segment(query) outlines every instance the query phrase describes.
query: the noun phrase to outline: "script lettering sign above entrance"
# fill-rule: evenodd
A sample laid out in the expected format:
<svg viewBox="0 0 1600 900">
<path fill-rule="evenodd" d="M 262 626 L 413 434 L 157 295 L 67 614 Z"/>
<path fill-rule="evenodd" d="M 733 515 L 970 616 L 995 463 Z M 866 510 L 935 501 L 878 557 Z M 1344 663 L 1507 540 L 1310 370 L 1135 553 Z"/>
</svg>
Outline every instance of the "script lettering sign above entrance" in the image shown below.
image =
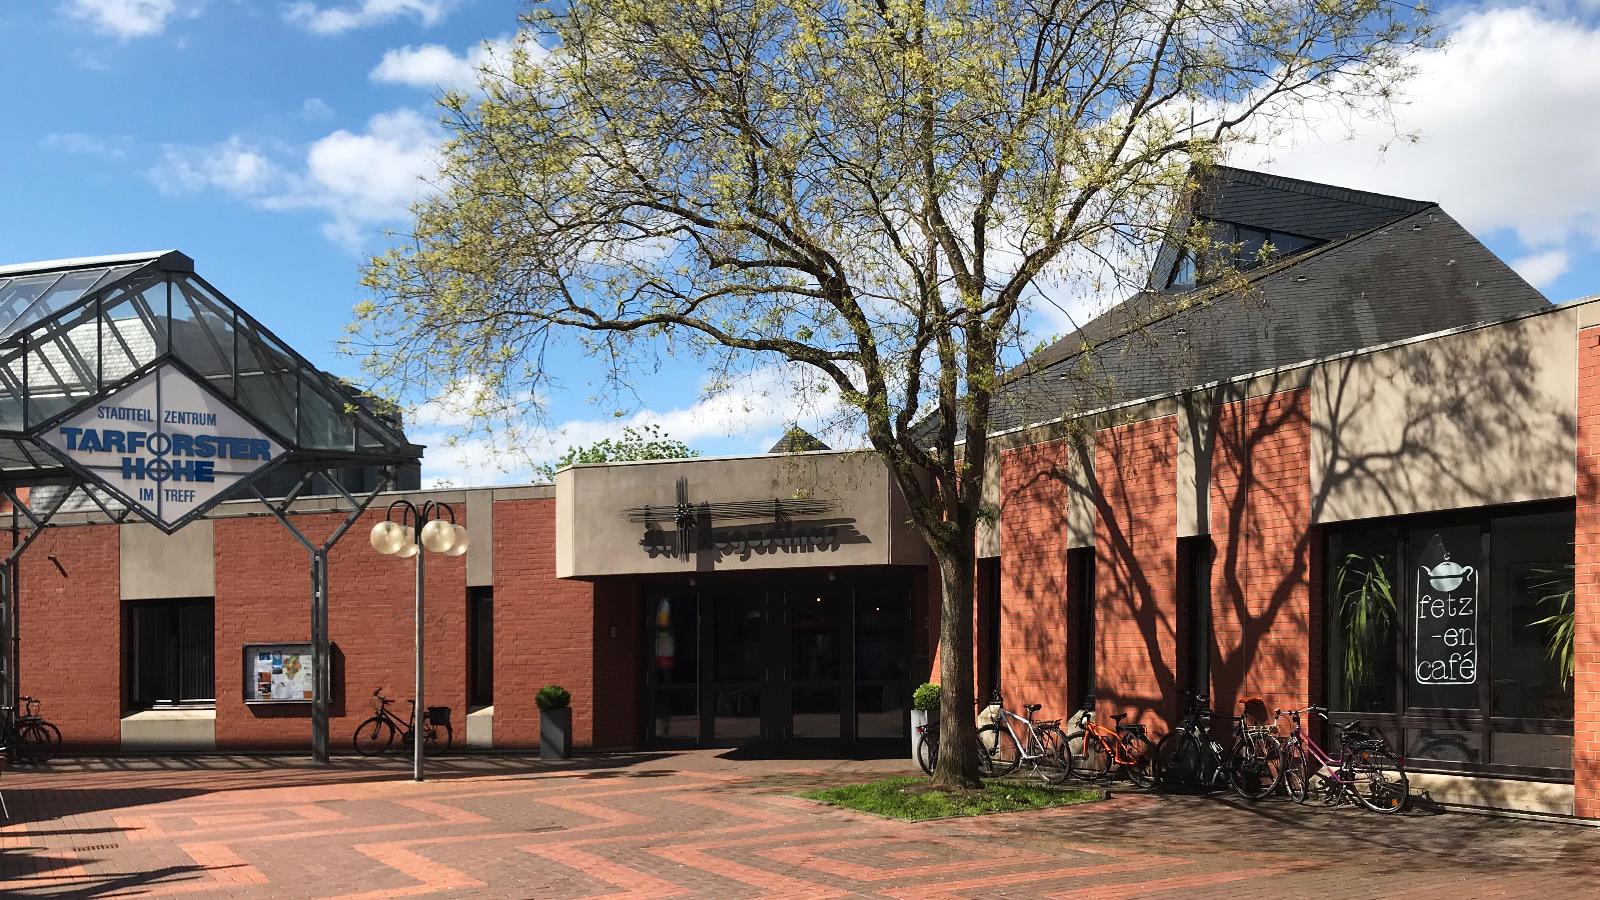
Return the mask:
<svg viewBox="0 0 1600 900">
<path fill-rule="evenodd" d="M 285 449 L 226 402 L 173 365 L 162 365 L 137 381 L 60 422 L 37 439 L 56 454 L 79 469 L 95 484 L 112 492 L 152 523 L 169 532 L 226 497 L 233 489 L 281 457 Z"/>
<path fill-rule="evenodd" d="M 729 556 L 746 562 L 754 555 L 837 551 L 842 543 L 866 543 L 851 518 L 816 518 L 837 510 L 838 504 L 831 500 L 785 499 L 695 502 L 689 499 L 687 479 L 679 478 L 676 485 L 676 503 L 672 505 L 631 507 L 623 511 L 628 520 L 645 526 L 640 545 L 650 558 L 671 557 L 689 561 L 691 553 L 710 554 L 713 562 Z M 750 525 L 728 526 L 727 521 L 750 520 Z M 660 528 L 666 523 L 675 527 L 669 531 Z"/>
</svg>

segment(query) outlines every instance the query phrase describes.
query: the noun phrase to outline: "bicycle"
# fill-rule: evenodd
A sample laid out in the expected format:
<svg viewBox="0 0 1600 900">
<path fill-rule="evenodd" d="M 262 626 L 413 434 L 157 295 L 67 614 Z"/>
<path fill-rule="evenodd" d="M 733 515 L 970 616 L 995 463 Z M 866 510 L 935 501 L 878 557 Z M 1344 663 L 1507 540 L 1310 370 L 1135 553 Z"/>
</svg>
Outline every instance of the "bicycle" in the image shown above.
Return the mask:
<svg viewBox="0 0 1600 900">
<path fill-rule="evenodd" d="M 1274 734 L 1275 724 L 1265 722 L 1265 703 L 1259 698 L 1248 698 L 1240 702 L 1245 711 L 1234 719 L 1234 743 L 1229 753 L 1225 766 L 1230 784 L 1239 796 L 1253 802 L 1269 796 L 1278 790 L 1283 778 L 1283 746 Z M 1252 709 L 1260 709 L 1255 724 L 1249 721 Z"/>
<path fill-rule="evenodd" d="M 1026 718 L 1005 708 L 1000 691 L 992 693 L 990 704 L 998 709 L 999 719 L 978 729 L 980 773 L 992 779 L 1012 774 L 1025 761 L 1047 784 L 1059 785 L 1069 778 L 1072 766 L 1070 754 L 1058 719 L 1035 722 L 1032 715 L 1043 707 L 1039 704 L 1025 704 Z M 1012 722 L 1019 723 L 1026 737 L 1026 743 L 1018 737 Z"/>
<path fill-rule="evenodd" d="M 25 714 L 17 715 L 14 707 L 3 707 L 4 723 L 0 731 L 0 741 L 17 762 L 27 764 L 44 764 L 54 758 L 59 751 L 62 741 L 59 728 L 39 715 L 40 699 L 28 696 L 18 698 L 24 705 Z"/>
<path fill-rule="evenodd" d="M 1290 736 L 1284 743 L 1283 781 L 1288 794 L 1301 804 L 1315 794 L 1324 805 L 1336 805 L 1348 797 L 1377 813 L 1394 814 L 1404 809 L 1409 799 L 1409 784 L 1403 766 L 1376 729 L 1366 727 L 1358 720 L 1342 725 L 1330 720 L 1327 708 L 1311 706 L 1303 709 L 1275 711 L 1275 718 L 1290 717 L 1292 724 Z M 1336 757 L 1324 750 L 1304 728 L 1301 717 L 1303 713 L 1319 715 L 1340 733 L 1341 752 Z M 1317 779 L 1316 790 L 1312 786 L 1313 777 Z"/>
<path fill-rule="evenodd" d="M 353 743 L 356 751 L 363 756 L 372 756 L 386 753 L 392 745 L 397 734 L 401 737 L 403 746 L 410 746 L 413 739 L 415 716 L 415 700 L 410 700 L 410 715 L 407 720 L 402 720 L 388 709 L 396 701 L 383 697 L 381 687 L 373 692 L 375 714 L 362 722 L 356 729 Z M 427 707 L 422 727 L 425 749 L 430 754 L 444 753 L 450 749 L 454 737 L 449 721 L 450 707 Z"/>
<path fill-rule="evenodd" d="M 1222 746 L 1209 734 L 1209 722 L 1214 717 L 1207 695 L 1184 691 L 1185 710 L 1177 726 L 1162 738 L 1155 748 L 1154 782 L 1163 790 L 1194 788 L 1207 791 L 1221 788 L 1227 780 Z"/>
<path fill-rule="evenodd" d="M 916 727 L 919 736 L 916 747 L 916 756 L 919 766 L 926 775 L 932 776 L 938 755 L 939 743 L 939 732 L 937 719 Z"/>
<path fill-rule="evenodd" d="M 1107 728 L 1092 721 L 1094 702 L 1090 697 L 1085 703 L 1079 729 L 1068 735 L 1065 740 L 1072 775 L 1087 780 L 1109 776 L 1113 763 L 1136 787 L 1147 788 L 1153 783 L 1155 750 L 1142 724 L 1125 724 L 1126 713 L 1113 714 L 1114 728 Z"/>
<path fill-rule="evenodd" d="M 916 758 L 919 766 L 925 774 L 931 776 L 938 757 L 939 745 L 939 725 L 938 720 L 932 720 L 916 728 L 918 736 L 916 748 Z M 975 701 L 975 706 L 983 707 L 983 700 Z M 982 755 L 980 743 L 980 760 Z"/>
</svg>

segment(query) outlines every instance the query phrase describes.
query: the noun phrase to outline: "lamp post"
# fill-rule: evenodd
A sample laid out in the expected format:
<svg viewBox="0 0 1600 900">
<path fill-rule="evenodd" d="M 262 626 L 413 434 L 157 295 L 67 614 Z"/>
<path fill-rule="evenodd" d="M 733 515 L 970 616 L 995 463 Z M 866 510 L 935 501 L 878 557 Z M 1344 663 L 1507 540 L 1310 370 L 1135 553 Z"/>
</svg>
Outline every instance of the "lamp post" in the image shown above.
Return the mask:
<svg viewBox="0 0 1600 900">
<path fill-rule="evenodd" d="M 370 537 L 371 546 L 381 554 L 415 559 L 415 633 L 414 637 L 415 683 L 412 730 L 414 781 L 424 781 L 424 726 L 427 709 L 424 700 L 424 550 L 455 557 L 463 555 L 469 547 L 469 536 L 466 528 L 455 523 L 455 514 L 450 505 L 430 500 L 419 506 L 407 500 L 397 500 L 389 506 L 385 521 L 375 524 Z M 396 510 L 400 511 L 399 521 L 395 521 Z"/>
</svg>

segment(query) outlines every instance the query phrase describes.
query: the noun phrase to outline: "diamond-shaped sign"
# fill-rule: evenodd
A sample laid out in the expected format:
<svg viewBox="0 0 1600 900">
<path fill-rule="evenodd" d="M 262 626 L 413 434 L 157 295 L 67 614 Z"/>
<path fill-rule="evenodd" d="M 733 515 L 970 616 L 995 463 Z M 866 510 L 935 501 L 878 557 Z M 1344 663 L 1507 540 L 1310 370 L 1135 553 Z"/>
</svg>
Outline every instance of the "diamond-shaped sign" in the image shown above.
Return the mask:
<svg viewBox="0 0 1600 900">
<path fill-rule="evenodd" d="M 277 459 L 285 449 L 212 392 L 172 365 L 162 365 L 137 381 L 50 428 L 35 439 L 86 474 L 93 481 L 120 497 L 148 520 L 169 532 L 180 522 L 220 501 L 231 489 Z"/>
</svg>

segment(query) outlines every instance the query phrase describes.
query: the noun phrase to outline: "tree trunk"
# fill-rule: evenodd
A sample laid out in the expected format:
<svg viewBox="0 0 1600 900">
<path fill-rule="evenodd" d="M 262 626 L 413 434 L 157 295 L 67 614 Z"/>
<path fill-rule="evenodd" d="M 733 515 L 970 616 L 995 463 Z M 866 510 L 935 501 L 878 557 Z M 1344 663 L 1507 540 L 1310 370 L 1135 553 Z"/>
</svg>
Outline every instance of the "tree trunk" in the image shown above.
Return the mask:
<svg viewBox="0 0 1600 900">
<path fill-rule="evenodd" d="M 954 789 L 980 787 L 974 706 L 973 635 L 973 616 L 975 569 L 975 547 L 972 540 L 956 541 L 956 547 L 932 547 L 941 574 L 940 679 L 942 687 L 939 754 L 932 779 L 936 786 Z"/>
</svg>

